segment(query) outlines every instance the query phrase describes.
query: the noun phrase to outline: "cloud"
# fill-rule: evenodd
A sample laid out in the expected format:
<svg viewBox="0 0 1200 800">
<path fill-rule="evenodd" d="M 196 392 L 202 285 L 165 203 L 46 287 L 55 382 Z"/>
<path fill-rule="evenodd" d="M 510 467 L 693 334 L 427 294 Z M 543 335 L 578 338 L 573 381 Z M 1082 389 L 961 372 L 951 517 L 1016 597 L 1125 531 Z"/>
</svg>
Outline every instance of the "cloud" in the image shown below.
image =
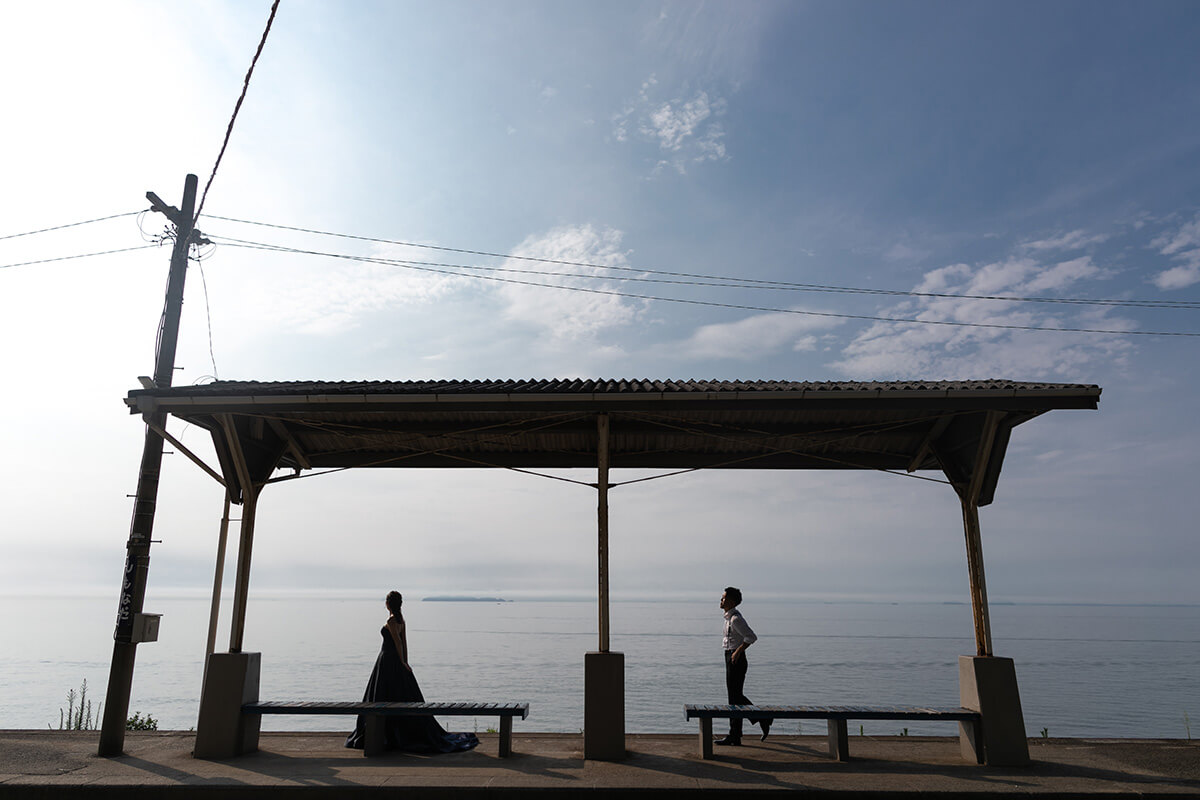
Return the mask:
<svg viewBox="0 0 1200 800">
<path fill-rule="evenodd" d="M 1109 277 L 1111 273 L 1094 265 L 1088 255 L 1075 259 L 1059 263 L 1043 271 L 1025 284 L 1024 290 L 1031 292 L 1041 292 L 1049 290 L 1057 290 L 1065 288 L 1071 284 L 1086 278 Z"/>
<path fill-rule="evenodd" d="M 1163 255 L 1173 255 L 1181 253 L 1184 249 L 1200 247 L 1200 213 L 1196 218 L 1190 222 L 1183 225 L 1173 234 L 1164 234 L 1156 238 L 1151 242 L 1151 246 L 1158 249 Z"/>
<path fill-rule="evenodd" d="M 706 325 L 699 328 L 687 339 L 669 347 L 678 357 L 697 359 L 724 359 L 745 360 L 762 358 L 780 350 L 799 352 L 816 350 L 817 337 L 805 334 L 810 331 L 824 329 L 840 324 L 842 320 L 781 313 L 768 313 L 748 317 L 734 322 Z"/>
<path fill-rule="evenodd" d="M 1070 327 L 1132 329 L 1133 321 L 1112 315 L 1112 309 L 1062 310 L 1058 307 L 955 297 L 920 297 L 880 310 L 881 315 L 911 318 L 933 323 L 966 323 L 958 325 L 877 322 L 855 337 L 831 366 L 850 376 L 868 378 L 921 377 L 931 379 L 973 379 L 993 377 L 1079 380 L 1086 370 L 1122 361 L 1134 347 L 1125 338 L 1104 334 L 1058 333 L 969 326 L 979 324 L 1038 327 L 1043 328 Z M 927 272 L 914 291 L 967 295 L 1022 295 L 1067 288 L 1084 280 L 1107 276 L 1086 257 L 1047 265 L 1026 257 L 1016 257 L 975 268 L 960 263 Z"/>
<path fill-rule="evenodd" d="M 640 87 L 637 97 L 628 103 L 613 119 L 613 135 L 617 142 L 627 142 L 636 137 L 645 142 L 652 143 L 666 156 L 656 162 L 655 172 L 666 165 L 685 175 L 689 164 L 728 160 L 725 142 L 725 129 L 719 120 L 727 111 L 727 103 L 723 98 L 701 89 L 688 96 L 685 92 L 666 100 L 656 97 L 658 84 L 656 77 L 652 75 Z"/>
<path fill-rule="evenodd" d="M 661 104 L 649 114 L 648 123 L 641 128 L 641 132 L 657 139 L 661 149 L 678 152 L 689 138 L 693 138 L 704 121 L 723 110 L 723 101 L 710 102 L 708 93 L 701 91 L 692 100 L 682 103 L 675 101 Z"/>
<path fill-rule="evenodd" d="M 1097 244 L 1106 241 L 1109 236 L 1102 234 L 1089 235 L 1082 229 L 1068 232 L 1046 239 L 1027 242 L 1021 245 L 1022 248 L 1037 251 L 1060 250 L 1071 250 L 1080 249 L 1092 244 Z"/>
<path fill-rule="evenodd" d="M 1180 258 L 1184 259 L 1185 263 L 1179 266 L 1173 267 L 1157 274 L 1152 280 L 1159 289 L 1166 290 L 1172 290 L 1184 288 L 1200 282 L 1200 249 L 1181 254 Z"/>
<path fill-rule="evenodd" d="M 1174 256 L 1176 260 L 1183 261 L 1181 265 L 1170 268 L 1159 273 L 1152 278 L 1152 282 L 1161 290 L 1174 290 L 1184 288 L 1200 282 L 1200 213 L 1195 219 L 1183 225 L 1175 232 L 1163 234 L 1152 241 L 1151 246 L 1157 248 L 1161 254 Z"/>
<path fill-rule="evenodd" d="M 429 304 L 472 285 L 472 278 L 388 264 L 350 262 L 336 269 L 311 273 L 305 280 L 289 282 L 283 291 L 274 290 L 262 292 L 267 301 L 259 310 L 267 323 L 278 323 L 296 332 L 322 335 L 341 333 L 356 328 L 368 314 L 399 306 Z M 365 257 L 392 260 L 430 260 L 429 252 L 423 249 L 396 245 L 375 245 Z"/>
<path fill-rule="evenodd" d="M 902 243 L 897 243 L 884 253 L 884 258 L 890 261 L 917 260 L 927 257 L 930 252 L 914 248 Z"/>
<path fill-rule="evenodd" d="M 643 304 L 623 297 L 583 291 L 569 291 L 506 283 L 498 290 L 504 304 L 503 314 L 507 319 L 542 329 L 550 342 L 577 342 L 591 338 L 601 331 L 630 323 L 636 318 Z M 625 267 L 629 261 L 621 248 L 622 232 L 585 224 L 559 227 L 544 233 L 529 236 L 514 249 L 513 256 Z M 622 291 L 622 286 L 616 282 L 597 280 L 612 273 L 600 268 L 537 263 L 518 259 L 509 259 L 504 266 L 511 269 L 535 269 L 552 274 L 528 277 L 529 282 L 605 291 Z"/>
</svg>

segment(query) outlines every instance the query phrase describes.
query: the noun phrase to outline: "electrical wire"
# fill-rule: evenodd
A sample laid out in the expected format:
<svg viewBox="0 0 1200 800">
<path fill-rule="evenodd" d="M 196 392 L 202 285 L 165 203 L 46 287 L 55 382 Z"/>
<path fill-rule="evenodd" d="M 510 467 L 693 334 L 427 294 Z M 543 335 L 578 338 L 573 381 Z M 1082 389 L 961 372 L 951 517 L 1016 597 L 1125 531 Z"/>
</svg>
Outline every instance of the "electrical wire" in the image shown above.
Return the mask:
<svg viewBox="0 0 1200 800">
<path fill-rule="evenodd" d="M 270 12 L 268 20 L 257 48 L 244 79 L 242 90 L 236 103 L 225 133 L 224 139 L 213 168 L 197 206 L 193 220 L 193 225 L 199 220 L 206 198 L 231 137 L 232 131 L 239 112 L 247 93 L 249 84 L 256 64 L 266 42 L 278 8 L 280 0 L 274 0 Z"/>
<path fill-rule="evenodd" d="M 205 305 L 208 339 L 208 347 L 210 355 L 210 359 L 213 369 L 213 380 L 219 380 L 219 375 L 215 359 L 213 340 L 211 314 L 209 295 L 207 288 L 207 284 L 202 262 L 204 259 L 198 254 L 190 259 L 196 263 L 199 270 L 202 284 Z"/>
<path fill-rule="evenodd" d="M 95 252 L 44 259 L 35 260 L 4 265 L 0 265 L 0 269 L 7 269 L 17 267 L 58 262 L 67 260 L 78 259 L 154 248 L 158 246 L 154 244 L 145 244 L 136 246 Z"/>
<path fill-rule="evenodd" d="M 145 213 L 142 211 L 130 211 L 82 221 L 64 224 L 46 228 L 19 233 L 0 236 L 0 240 L 4 240 L 54 231 L 120 218 Z"/>
<path fill-rule="evenodd" d="M 958 299 L 973 299 L 999 301 L 1127 307 L 1200 309 L 1200 301 L 1137 299 L 1130 300 L 1045 297 L 1041 296 L 977 295 L 867 288 L 768 280 L 659 270 L 645 267 L 631 267 L 520 255 L 435 245 L 333 232 L 215 215 L 208 215 L 212 219 L 289 231 L 381 244 L 387 244 L 470 255 L 624 272 L 629 272 L 722 282 L 717 284 L 696 284 L 701 285 L 735 286 L 742 285 L 754 288 L 815 292 Z"/>
<path fill-rule="evenodd" d="M 912 324 L 934 325 L 971 328 L 1066 333 L 1086 333 L 1116 335 L 1168 337 L 1200 337 L 1200 332 L 1161 331 L 1071 327 L 1061 327 L 921 319 L 817 311 L 660 296 L 551 283 L 546 283 L 489 275 L 476 275 L 419 265 L 402 260 L 315 251 L 267 244 L 244 244 L 227 237 L 209 236 L 225 242 L 228 246 L 302 255 L 315 255 L 359 262 L 396 266 L 404 269 L 513 284 L 643 300 L 772 313 L 781 313 L 815 317 Z"/>
<path fill-rule="evenodd" d="M 145 226 L 145 218 L 147 214 L 152 212 L 154 209 L 147 209 L 138 213 L 136 223 L 143 241 L 149 242 L 155 244 L 160 244 L 165 241 L 174 239 L 174 226 L 164 226 L 161 233 L 151 234 L 147 233 Z"/>
</svg>

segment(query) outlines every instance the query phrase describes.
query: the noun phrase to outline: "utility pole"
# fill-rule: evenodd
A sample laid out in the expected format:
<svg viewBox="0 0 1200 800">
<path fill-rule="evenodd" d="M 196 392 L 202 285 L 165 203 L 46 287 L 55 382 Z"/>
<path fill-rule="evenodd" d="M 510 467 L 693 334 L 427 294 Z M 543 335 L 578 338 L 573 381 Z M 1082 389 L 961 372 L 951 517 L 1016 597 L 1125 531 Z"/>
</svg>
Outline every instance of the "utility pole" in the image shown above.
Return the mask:
<svg viewBox="0 0 1200 800">
<path fill-rule="evenodd" d="M 98 755 L 107 757 L 120 756 L 123 751 L 137 644 L 134 628 L 135 616 L 142 613 L 148 573 L 149 557 L 164 441 L 152 428 L 164 428 L 166 420 L 165 412 L 154 412 L 145 430 L 144 448 L 140 467 L 114 636 L 114 647 L 100 737 Z M 155 387 L 170 387 L 172 382 L 189 249 L 193 239 L 197 176 L 190 174 L 186 176 L 181 210 L 168 206 L 152 192 L 146 192 L 154 210 L 164 214 L 175 225 L 175 240 L 171 258 L 164 310 L 158 334 L 153 379 Z"/>
</svg>

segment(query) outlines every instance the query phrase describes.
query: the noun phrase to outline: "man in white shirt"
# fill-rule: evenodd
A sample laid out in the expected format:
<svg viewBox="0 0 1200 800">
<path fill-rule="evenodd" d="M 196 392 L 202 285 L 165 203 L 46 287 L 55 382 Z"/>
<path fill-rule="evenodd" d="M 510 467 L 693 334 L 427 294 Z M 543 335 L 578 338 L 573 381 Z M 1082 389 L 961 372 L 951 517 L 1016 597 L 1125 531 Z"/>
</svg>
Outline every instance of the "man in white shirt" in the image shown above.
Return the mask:
<svg viewBox="0 0 1200 800">
<path fill-rule="evenodd" d="M 737 608 L 743 599 L 740 590 L 734 587 L 726 587 L 719 603 L 725 617 L 723 643 L 728 701 L 729 705 L 754 705 L 743 693 L 748 664 L 745 654 L 746 649 L 758 639 L 756 635 Z M 740 718 L 730 719 L 730 730 L 728 736 L 716 740 L 715 744 L 736 746 L 741 744 L 742 722 Z M 759 722 L 762 731 L 761 740 L 767 740 L 772 720 L 763 720 Z"/>
</svg>

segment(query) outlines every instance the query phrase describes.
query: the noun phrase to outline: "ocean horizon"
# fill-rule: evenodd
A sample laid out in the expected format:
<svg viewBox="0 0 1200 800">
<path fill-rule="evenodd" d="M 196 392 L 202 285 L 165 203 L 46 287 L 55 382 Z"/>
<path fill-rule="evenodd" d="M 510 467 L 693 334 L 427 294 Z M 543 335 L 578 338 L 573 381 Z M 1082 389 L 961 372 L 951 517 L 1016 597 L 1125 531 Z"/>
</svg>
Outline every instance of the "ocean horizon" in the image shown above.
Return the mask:
<svg viewBox="0 0 1200 800">
<path fill-rule="evenodd" d="M 1200 660 L 1200 608 L 1189 604 L 992 603 L 994 651 L 1016 663 L 1027 733 L 1032 736 L 1185 738 L 1200 704 L 1193 673 Z M 952 601 L 822 600 L 748 600 L 741 608 L 761 639 L 749 652 L 748 697 L 759 703 L 958 705 L 957 657 L 975 652 L 969 603 Z M 412 665 L 428 700 L 530 702 L 531 716 L 518 727 L 526 731 L 577 732 L 583 728 L 583 656 L 597 647 L 596 601 L 514 598 L 510 601 L 419 601 L 419 593 L 405 593 Z M 262 652 L 262 700 L 343 700 L 360 698 L 381 640 L 378 632 L 386 617 L 378 591 L 333 594 L 307 591 L 254 592 L 248 608 L 245 650 Z M 110 596 L 0 596 L 0 634 L 9 645 L 0 659 L 0 729 L 56 728 L 69 691 L 86 681 L 96 717 L 106 689 L 116 603 Z M 724 702 L 720 611 L 712 599 L 612 602 L 612 650 L 626 653 L 626 725 L 629 732 L 695 733 L 681 710 L 684 703 Z M 188 730 L 195 726 L 209 616 L 209 597 L 160 591 L 147 600 L 146 611 L 163 614 L 159 642 L 139 645 L 130 712 L 153 716 L 160 729 Z M 265 717 L 266 730 L 339 730 L 353 727 L 352 718 Z M 955 734 L 954 723 L 898 724 L 865 723 L 865 734 Z M 455 729 L 485 728 L 492 721 L 446 720 Z M 819 732 L 817 723 L 790 723 L 779 732 Z M 219 651 L 228 646 L 228 603 L 217 638 Z"/>
</svg>

